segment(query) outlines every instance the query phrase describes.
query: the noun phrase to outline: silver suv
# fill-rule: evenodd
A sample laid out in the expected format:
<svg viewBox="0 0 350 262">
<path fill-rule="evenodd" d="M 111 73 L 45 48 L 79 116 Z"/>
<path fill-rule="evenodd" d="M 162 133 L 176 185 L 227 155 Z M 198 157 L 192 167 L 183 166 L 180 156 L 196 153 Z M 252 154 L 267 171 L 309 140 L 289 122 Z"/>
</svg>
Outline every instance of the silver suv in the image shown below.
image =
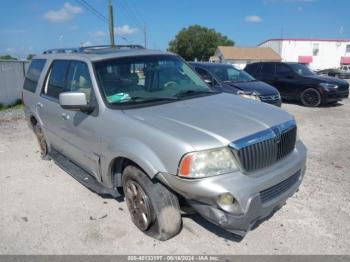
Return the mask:
<svg viewBox="0 0 350 262">
<path fill-rule="evenodd" d="M 43 159 L 52 159 L 77 180 L 98 194 L 119 197 L 124 196 L 133 222 L 140 230 L 153 237 L 162 240 L 169 239 L 180 231 L 182 222 L 180 210 L 183 206 L 190 207 L 211 222 L 242 237 L 251 229 L 279 208 L 298 188 L 304 176 L 306 159 L 306 148 L 298 138 L 295 120 L 291 115 L 276 107 L 230 94 L 218 93 L 210 89 L 182 58 L 170 53 L 148 50 L 138 46 L 104 46 L 72 49 L 59 49 L 46 51 L 31 62 L 24 85 L 23 95 L 26 119 L 37 136 Z"/>
</svg>

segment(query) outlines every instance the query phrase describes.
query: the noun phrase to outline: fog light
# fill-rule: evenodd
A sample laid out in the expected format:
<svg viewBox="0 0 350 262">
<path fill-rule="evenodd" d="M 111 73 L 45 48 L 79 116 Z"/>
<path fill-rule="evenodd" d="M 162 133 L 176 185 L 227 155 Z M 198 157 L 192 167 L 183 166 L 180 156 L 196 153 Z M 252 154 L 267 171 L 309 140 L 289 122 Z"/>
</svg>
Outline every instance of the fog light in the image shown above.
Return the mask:
<svg viewBox="0 0 350 262">
<path fill-rule="evenodd" d="M 219 196 L 217 201 L 219 205 L 221 205 L 226 206 L 231 205 L 236 201 L 234 197 L 229 193 L 225 193 Z"/>
</svg>

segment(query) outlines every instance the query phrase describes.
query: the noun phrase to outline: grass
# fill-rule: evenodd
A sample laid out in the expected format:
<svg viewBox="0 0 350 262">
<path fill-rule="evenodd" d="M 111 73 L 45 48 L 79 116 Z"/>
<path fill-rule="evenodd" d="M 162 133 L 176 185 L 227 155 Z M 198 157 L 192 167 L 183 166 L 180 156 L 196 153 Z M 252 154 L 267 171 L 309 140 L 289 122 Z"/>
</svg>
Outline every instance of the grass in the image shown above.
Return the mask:
<svg viewBox="0 0 350 262">
<path fill-rule="evenodd" d="M 21 99 L 17 99 L 13 104 L 7 105 L 0 104 L 0 111 L 3 111 L 9 109 L 17 109 L 22 108 L 23 105 Z"/>
</svg>

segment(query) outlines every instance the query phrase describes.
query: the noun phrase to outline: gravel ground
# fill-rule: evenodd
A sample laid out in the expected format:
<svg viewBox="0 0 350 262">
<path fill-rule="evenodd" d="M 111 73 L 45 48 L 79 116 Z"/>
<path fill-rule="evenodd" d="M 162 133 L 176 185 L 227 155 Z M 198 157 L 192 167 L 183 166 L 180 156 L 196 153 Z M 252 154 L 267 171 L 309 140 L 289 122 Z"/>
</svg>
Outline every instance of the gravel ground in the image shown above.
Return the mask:
<svg viewBox="0 0 350 262">
<path fill-rule="evenodd" d="M 309 150 L 307 173 L 299 192 L 292 197 L 283 208 L 267 221 L 251 232 L 240 242 L 235 241 L 231 234 L 207 222 L 197 215 L 186 215 L 183 219 L 183 228 L 180 234 L 166 242 L 159 242 L 144 235 L 132 224 L 125 203 L 108 198 L 103 198 L 91 192 L 76 181 L 52 162 L 40 160 L 38 147 L 34 136 L 25 123 L 21 110 L 7 110 L 0 113 L 0 254 L 182 254 L 350 254 L 350 135 L 350 101 L 348 100 L 332 107 L 310 108 L 284 103 L 283 108 L 294 115 L 298 121 L 300 136 Z"/>
</svg>

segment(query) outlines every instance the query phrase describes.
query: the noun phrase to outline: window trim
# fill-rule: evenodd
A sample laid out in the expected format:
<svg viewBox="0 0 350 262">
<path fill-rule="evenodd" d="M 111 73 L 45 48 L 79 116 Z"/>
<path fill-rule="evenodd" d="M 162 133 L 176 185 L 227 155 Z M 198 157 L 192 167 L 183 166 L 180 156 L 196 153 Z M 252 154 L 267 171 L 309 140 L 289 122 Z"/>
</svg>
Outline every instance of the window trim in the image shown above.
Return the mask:
<svg viewBox="0 0 350 262">
<path fill-rule="evenodd" d="M 38 58 L 36 59 L 32 59 L 32 60 L 28 68 L 28 71 L 26 72 L 23 84 L 22 90 L 28 91 L 29 92 L 33 94 L 37 93 L 36 92 L 39 88 L 40 80 L 42 77 L 43 73 L 45 73 L 45 68 L 48 60 L 44 58 Z M 25 88 L 25 83 L 28 77 L 28 74 L 31 68 L 31 66 L 34 61 L 37 61 L 40 60 L 44 61 L 44 63 L 39 75 L 38 80 L 37 78 L 35 89 L 33 91 Z"/>
</svg>

